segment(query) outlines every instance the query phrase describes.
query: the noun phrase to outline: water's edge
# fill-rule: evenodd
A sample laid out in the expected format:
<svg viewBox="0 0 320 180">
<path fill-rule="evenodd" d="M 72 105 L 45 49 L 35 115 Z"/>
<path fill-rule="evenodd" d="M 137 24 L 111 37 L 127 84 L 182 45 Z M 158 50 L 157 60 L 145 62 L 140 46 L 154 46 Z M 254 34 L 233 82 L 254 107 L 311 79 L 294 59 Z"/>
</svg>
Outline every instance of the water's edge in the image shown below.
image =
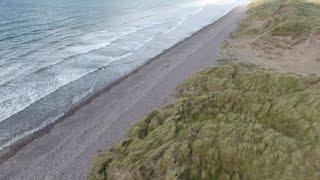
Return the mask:
<svg viewBox="0 0 320 180">
<path fill-rule="evenodd" d="M 159 54 L 149 59 L 141 60 L 141 63 L 121 61 L 122 62 L 115 62 L 106 67 L 97 70 L 84 76 L 77 80 L 60 88 L 56 91 L 45 97 L 35 102 L 25 109 L 12 116 L 0 123 L 0 129 L 5 129 L 14 132 L 14 138 L 6 141 L 0 140 L 0 165 L 16 153 L 22 148 L 36 139 L 50 132 L 51 129 L 58 123 L 66 119 L 79 109 L 92 101 L 97 96 L 108 91 L 114 86 L 118 84 L 123 80 L 135 73 L 145 66 L 172 49 L 180 45 L 180 44 L 222 20 L 235 9 L 233 8 L 216 20 L 208 25 L 201 28 L 197 31 L 186 37 L 171 47 L 166 49 Z M 28 123 L 27 119 L 32 119 L 33 122 Z"/>
</svg>

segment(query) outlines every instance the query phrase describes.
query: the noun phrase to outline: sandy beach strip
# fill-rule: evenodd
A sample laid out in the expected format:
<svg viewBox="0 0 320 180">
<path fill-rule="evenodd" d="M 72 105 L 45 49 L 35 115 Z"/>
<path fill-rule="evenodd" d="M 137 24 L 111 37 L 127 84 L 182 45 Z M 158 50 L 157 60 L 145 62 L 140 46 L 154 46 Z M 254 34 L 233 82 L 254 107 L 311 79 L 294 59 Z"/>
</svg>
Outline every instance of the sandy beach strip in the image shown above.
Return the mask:
<svg viewBox="0 0 320 180">
<path fill-rule="evenodd" d="M 174 91 L 175 87 L 193 73 L 204 69 L 215 64 L 222 43 L 235 28 L 240 21 L 245 15 L 246 6 L 239 6 L 218 21 L 202 29 L 189 38 L 157 57 L 141 68 L 130 76 L 122 80 L 93 99 L 87 104 L 80 108 L 58 123 L 57 123 L 46 133 L 24 146 L 0 165 L 0 179 L 11 179 L 18 180 L 39 179 L 43 180 L 60 179 L 84 179 L 89 168 L 93 156 L 100 150 L 107 148 L 125 136 L 127 129 L 145 115 L 155 109 L 160 108 L 168 103 L 168 98 Z"/>
</svg>

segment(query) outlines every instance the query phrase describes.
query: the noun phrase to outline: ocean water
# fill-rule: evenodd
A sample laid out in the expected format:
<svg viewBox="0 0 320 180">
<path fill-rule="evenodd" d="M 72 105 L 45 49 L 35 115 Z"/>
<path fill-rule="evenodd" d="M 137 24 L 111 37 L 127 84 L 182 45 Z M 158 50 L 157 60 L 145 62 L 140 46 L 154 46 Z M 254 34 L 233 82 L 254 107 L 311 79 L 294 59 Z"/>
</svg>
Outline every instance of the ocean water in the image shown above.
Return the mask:
<svg viewBox="0 0 320 180">
<path fill-rule="evenodd" d="M 238 4 L 246 0 L 129 0 L 56 0 L 52 1 L 44 0 L 0 0 L 0 150 L 14 142 L 52 123 L 72 109 L 113 83 L 147 62 L 152 58 L 189 36 L 196 31 L 220 18 Z"/>
</svg>

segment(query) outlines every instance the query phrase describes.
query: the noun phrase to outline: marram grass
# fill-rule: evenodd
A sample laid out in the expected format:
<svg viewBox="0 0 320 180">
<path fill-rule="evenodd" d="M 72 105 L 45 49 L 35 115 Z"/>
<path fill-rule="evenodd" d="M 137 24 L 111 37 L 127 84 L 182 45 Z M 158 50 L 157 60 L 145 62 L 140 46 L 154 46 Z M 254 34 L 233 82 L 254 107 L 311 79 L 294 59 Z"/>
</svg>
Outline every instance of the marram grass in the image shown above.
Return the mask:
<svg viewBox="0 0 320 180">
<path fill-rule="evenodd" d="M 239 30 L 232 35 L 235 37 L 250 35 L 261 35 L 265 37 L 276 36 L 290 36 L 294 38 L 304 38 L 310 35 L 320 27 L 320 0 L 253 0 L 247 13 L 247 18 L 241 23 Z"/>
<path fill-rule="evenodd" d="M 98 154 L 88 175 L 89 180 L 117 179 L 239 179 L 318 179 L 320 170 L 320 78 L 312 76 L 306 77 L 270 71 L 258 68 L 251 65 L 232 63 L 203 71 L 192 76 L 177 88 L 177 102 L 162 109 L 151 113 L 130 129 L 127 138 L 110 149 Z"/>
</svg>

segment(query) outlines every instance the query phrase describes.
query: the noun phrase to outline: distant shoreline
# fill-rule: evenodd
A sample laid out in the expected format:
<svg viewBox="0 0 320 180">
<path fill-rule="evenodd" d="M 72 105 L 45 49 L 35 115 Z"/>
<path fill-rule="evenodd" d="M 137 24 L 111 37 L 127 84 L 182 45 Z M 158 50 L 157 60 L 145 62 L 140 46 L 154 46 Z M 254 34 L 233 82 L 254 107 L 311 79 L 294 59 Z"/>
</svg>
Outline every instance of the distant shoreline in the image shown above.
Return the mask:
<svg viewBox="0 0 320 180">
<path fill-rule="evenodd" d="M 139 68 L 130 73 L 126 76 L 114 82 L 110 85 L 84 102 L 75 107 L 61 118 L 50 125 L 12 145 L 0 153 L 0 174 L 11 177 L 28 175 L 27 178 L 35 177 L 39 178 L 49 176 L 46 174 L 41 174 L 41 169 L 53 165 L 48 162 L 38 159 L 40 155 L 54 161 L 59 159 L 50 159 L 48 150 L 54 150 L 55 158 L 61 158 L 66 156 L 65 163 L 67 163 L 69 158 L 77 156 L 75 152 L 79 152 L 83 157 L 74 159 L 71 161 L 82 161 L 77 165 L 86 169 L 89 164 L 82 162 L 90 160 L 92 155 L 100 148 L 106 147 L 91 147 L 90 145 L 102 138 L 100 128 L 102 122 L 106 123 L 103 133 L 110 134 L 105 145 L 108 146 L 115 142 L 124 135 L 127 128 L 133 123 L 151 110 L 157 107 L 162 107 L 165 103 L 164 98 L 171 94 L 176 85 L 193 73 L 212 65 L 217 57 L 221 44 L 236 27 L 238 22 L 244 17 L 245 8 L 242 6 L 233 10 L 212 24 L 208 25 L 164 52 L 158 55 Z M 36 173 L 23 169 L 29 166 L 29 162 L 24 161 L 26 158 L 34 160 L 34 163 L 45 163 L 45 165 L 37 164 L 38 169 Z M 80 146 L 78 148 L 70 145 L 79 137 L 86 139 L 77 144 L 85 143 L 86 147 Z M 60 167 L 56 167 L 55 174 L 51 177 L 62 178 L 63 176 Z M 82 178 L 85 172 L 75 172 L 71 167 L 70 172 L 63 174 L 68 175 L 75 173 Z M 15 169 L 14 164 L 21 161 L 21 170 L 11 174 Z M 148 99 L 143 93 L 153 94 L 154 99 Z M 112 122 L 105 122 L 103 118 L 112 119 Z M 96 119 L 88 123 L 89 116 Z M 121 123 L 117 121 L 120 117 L 120 121 L 130 121 L 127 123 Z M 113 117 L 108 117 L 109 113 L 114 114 Z M 62 145 L 71 139 L 72 142 Z M 88 126 L 96 123 L 96 126 L 88 127 Z M 46 146 L 52 147 L 46 151 Z M 33 152 L 33 149 L 37 150 L 42 152 Z M 58 147 L 65 150 L 57 150 Z M 127 109 L 123 112 L 117 112 L 122 110 Z M 127 89 L 131 91 L 125 93 Z M 90 148 L 85 150 L 81 148 Z M 146 82 L 147 85 L 141 84 Z M 117 129 L 112 128 L 114 125 Z"/>
</svg>

